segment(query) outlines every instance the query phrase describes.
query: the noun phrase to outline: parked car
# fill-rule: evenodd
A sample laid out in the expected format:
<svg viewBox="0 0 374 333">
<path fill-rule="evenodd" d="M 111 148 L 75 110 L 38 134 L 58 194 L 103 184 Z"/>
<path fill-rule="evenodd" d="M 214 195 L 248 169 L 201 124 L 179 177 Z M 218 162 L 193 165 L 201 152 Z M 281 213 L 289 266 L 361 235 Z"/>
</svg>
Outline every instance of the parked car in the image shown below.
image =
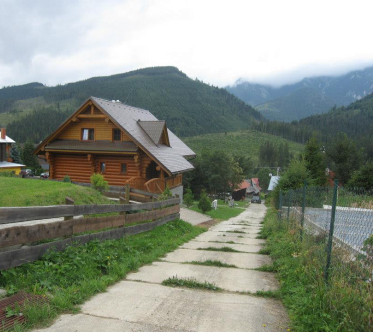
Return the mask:
<svg viewBox="0 0 374 333">
<path fill-rule="evenodd" d="M 253 196 L 251 200 L 251 203 L 256 203 L 261 204 L 261 201 L 260 196 Z"/>
<path fill-rule="evenodd" d="M 49 178 L 49 172 L 45 172 L 40 174 L 40 178 L 46 179 Z"/>
<path fill-rule="evenodd" d="M 20 176 L 21 174 L 22 178 L 29 177 L 33 177 L 34 175 L 33 171 L 30 169 L 22 169 L 20 173 Z"/>
</svg>

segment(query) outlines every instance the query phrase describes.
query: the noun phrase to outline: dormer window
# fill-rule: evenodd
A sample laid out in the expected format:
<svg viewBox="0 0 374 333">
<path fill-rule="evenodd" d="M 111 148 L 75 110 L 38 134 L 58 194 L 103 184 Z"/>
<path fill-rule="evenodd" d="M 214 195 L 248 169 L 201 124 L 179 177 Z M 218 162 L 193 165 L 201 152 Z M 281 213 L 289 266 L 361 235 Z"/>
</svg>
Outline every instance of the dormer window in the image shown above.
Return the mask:
<svg viewBox="0 0 374 333">
<path fill-rule="evenodd" d="M 82 141 L 94 141 L 94 129 L 90 128 L 83 128 L 82 131 Z"/>
</svg>

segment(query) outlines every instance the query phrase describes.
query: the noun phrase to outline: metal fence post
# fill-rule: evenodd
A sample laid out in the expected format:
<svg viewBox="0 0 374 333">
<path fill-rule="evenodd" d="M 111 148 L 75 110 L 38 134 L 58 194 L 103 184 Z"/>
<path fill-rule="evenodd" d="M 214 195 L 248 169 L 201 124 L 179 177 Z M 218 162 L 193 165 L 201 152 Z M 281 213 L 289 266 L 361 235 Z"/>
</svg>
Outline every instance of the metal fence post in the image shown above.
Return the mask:
<svg viewBox="0 0 374 333">
<path fill-rule="evenodd" d="M 290 210 L 292 198 L 292 190 L 289 190 L 288 193 L 288 203 L 287 218 L 287 222 L 289 225 L 290 219 Z"/>
<path fill-rule="evenodd" d="M 303 236 L 304 222 L 305 209 L 306 203 L 306 196 L 307 184 L 307 180 L 305 180 L 303 189 L 302 198 L 302 205 L 301 222 L 300 220 L 301 228 L 301 241 L 303 240 Z"/>
<path fill-rule="evenodd" d="M 332 205 L 331 216 L 329 234 L 328 242 L 327 247 L 327 260 L 324 275 L 326 284 L 328 281 L 329 272 L 331 261 L 332 247 L 332 243 L 334 231 L 334 227 L 336 208 L 337 202 L 338 184 L 338 180 L 336 179 L 335 178 L 334 185 L 333 200 Z"/>
<path fill-rule="evenodd" d="M 282 214 L 283 198 L 283 194 L 281 190 L 279 193 L 279 198 L 278 213 L 278 219 L 281 220 L 282 218 Z"/>
</svg>

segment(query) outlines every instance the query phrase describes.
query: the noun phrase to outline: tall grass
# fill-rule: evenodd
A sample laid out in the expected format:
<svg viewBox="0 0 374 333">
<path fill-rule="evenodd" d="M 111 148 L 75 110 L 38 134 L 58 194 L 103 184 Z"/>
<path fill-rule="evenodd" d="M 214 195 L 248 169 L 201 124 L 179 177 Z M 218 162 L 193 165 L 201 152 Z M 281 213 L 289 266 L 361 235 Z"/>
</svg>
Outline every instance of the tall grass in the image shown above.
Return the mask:
<svg viewBox="0 0 374 333">
<path fill-rule="evenodd" d="M 277 221 L 277 215 L 275 209 L 269 209 L 265 221 L 262 236 L 267 239 L 267 248 L 274 262 L 274 268 L 281 283 L 280 293 L 282 300 L 289 312 L 292 324 L 292 329 L 296 331 L 373 331 L 373 293 L 372 270 L 372 256 L 352 259 L 342 250 L 334 247 L 329 279 L 326 284 L 324 276 L 324 270 L 326 262 L 326 245 L 324 236 L 305 234 L 302 242 L 300 238 L 300 232 L 294 224 Z"/>
</svg>

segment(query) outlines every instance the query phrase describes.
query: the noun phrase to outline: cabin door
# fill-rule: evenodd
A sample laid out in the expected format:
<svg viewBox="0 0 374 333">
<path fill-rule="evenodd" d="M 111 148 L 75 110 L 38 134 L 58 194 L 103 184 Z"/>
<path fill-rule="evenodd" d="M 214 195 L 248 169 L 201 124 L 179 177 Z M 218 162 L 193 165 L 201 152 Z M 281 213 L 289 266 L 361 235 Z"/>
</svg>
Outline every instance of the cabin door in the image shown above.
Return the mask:
<svg viewBox="0 0 374 333">
<path fill-rule="evenodd" d="M 146 179 L 149 180 L 155 178 L 159 178 L 160 176 L 160 171 L 157 171 L 156 169 L 157 165 L 153 160 L 148 166 L 146 170 Z"/>
</svg>

